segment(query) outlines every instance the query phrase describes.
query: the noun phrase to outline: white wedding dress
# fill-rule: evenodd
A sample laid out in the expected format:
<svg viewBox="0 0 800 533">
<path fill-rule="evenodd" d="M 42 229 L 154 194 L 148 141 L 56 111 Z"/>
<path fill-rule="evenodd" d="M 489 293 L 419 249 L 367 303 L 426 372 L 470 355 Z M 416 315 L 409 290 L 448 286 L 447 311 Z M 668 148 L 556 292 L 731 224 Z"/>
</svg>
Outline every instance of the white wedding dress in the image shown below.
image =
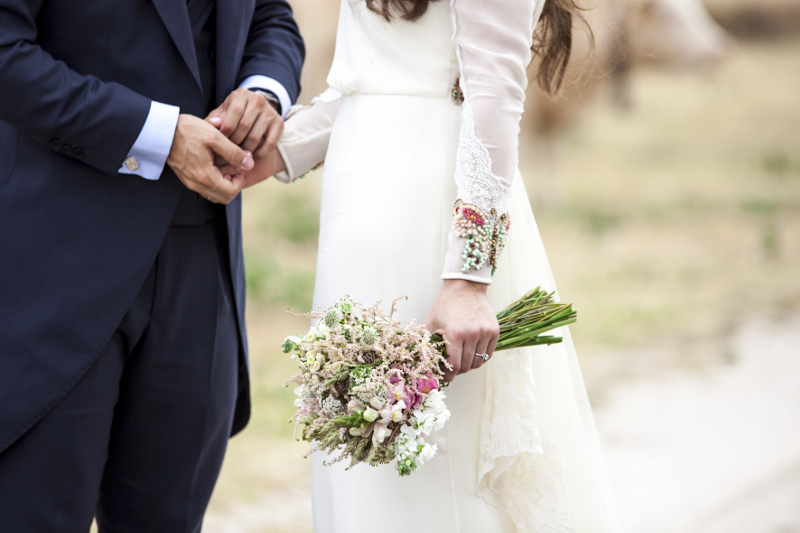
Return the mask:
<svg viewBox="0 0 800 533">
<path fill-rule="evenodd" d="M 393 299 L 407 294 L 409 300 L 398 305 L 402 321 L 423 320 L 440 289 L 442 278 L 461 278 L 490 284 L 489 300 L 496 312 L 537 285 L 555 291 L 555 284 L 517 166 L 518 133 L 533 27 L 542 9 L 541 0 L 457 0 L 433 2 L 418 22 L 386 21 L 367 9 L 363 0 L 343 0 L 334 61 L 328 80 L 331 88 L 289 119 L 279 147 L 288 167 L 278 178 L 289 183 L 325 159 L 314 306 L 327 307 L 346 294 L 367 305 L 381 299 L 387 308 Z M 322 453 L 313 457 L 312 486 L 315 533 L 395 533 L 417 531 L 444 533 L 567 532 L 618 532 L 606 471 L 582 377 L 568 330 L 561 329 L 562 344 L 498 352 L 483 368 L 458 377 L 445 391 L 452 416 L 445 429 L 433 435 L 438 455 L 409 477 L 401 478 L 391 466 L 377 468 L 361 465 L 345 472 L 346 463 L 324 466 Z M 488 220 L 502 242 L 501 215 L 510 213 L 511 227 L 505 250 L 496 261 L 496 275 L 491 275 L 493 261 L 498 255 L 491 243 L 481 242 L 470 264 L 464 265 L 466 238 L 453 228 L 454 204 L 458 198 Z"/>
</svg>

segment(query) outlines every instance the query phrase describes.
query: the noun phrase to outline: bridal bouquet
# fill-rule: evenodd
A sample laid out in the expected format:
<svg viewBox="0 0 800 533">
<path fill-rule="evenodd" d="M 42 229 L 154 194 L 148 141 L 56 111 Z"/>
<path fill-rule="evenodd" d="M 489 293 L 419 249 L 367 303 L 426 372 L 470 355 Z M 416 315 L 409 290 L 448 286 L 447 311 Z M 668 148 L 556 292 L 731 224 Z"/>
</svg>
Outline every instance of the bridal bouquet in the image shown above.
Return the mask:
<svg viewBox="0 0 800 533">
<path fill-rule="evenodd" d="M 404 328 L 394 318 L 396 299 L 388 316 L 376 304 L 368 309 L 346 297 L 327 310 L 301 315 L 317 320 L 316 325 L 305 335 L 285 338 L 283 350 L 298 362 L 299 372 L 284 384 L 297 384 L 296 414 L 292 418 L 302 439 L 314 443 L 307 456 L 317 450 L 340 453 L 330 464 L 350 458 L 350 467 L 363 462 L 375 466 L 396 460 L 396 467 L 400 475 L 408 475 L 433 457 L 438 448 L 428 442 L 428 437 L 443 427 L 451 415 L 446 406 L 442 380 L 447 364 L 446 342 L 438 335 L 431 335 L 424 326 L 413 322 Z M 577 320 L 571 305 L 553 302 L 552 295 L 536 288 L 499 313 L 500 335 L 496 350 L 561 342 L 561 338 L 541 334 Z"/>
</svg>

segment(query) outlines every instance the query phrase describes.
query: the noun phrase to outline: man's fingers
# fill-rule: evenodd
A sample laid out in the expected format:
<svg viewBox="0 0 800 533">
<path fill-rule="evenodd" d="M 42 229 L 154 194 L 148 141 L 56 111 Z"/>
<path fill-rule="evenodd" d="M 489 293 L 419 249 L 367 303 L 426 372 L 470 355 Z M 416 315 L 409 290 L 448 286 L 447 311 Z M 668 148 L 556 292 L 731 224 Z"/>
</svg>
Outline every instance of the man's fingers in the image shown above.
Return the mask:
<svg viewBox="0 0 800 533">
<path fill-rule="evenodd" d="M 211 112 L 204 120 L 216 128 L 220 127 L 223 121 L 224 115 L 225 114 L 222 107 L 219 107 Z"/>
<path fill-rule="evenodd" d="M 218 167 L 223 175 L 225 175 L 232 176 L 240 173 L 239 169 L 229 164 L 226 163 Z"/>
<path fill-rule="evenodd" d="M 264 140 L 257 150 L 254 152 L 254 156 L 258 159 L 263 159 L 269 156 L 272 151 L 277 150 L 277 144 L 283 132 L 284 126 L 284 120 L 277 116 L 270 125 Z"/>
<path fill-rule="evenodd" d="M 208 189 L 207 194 L 200 192 L 200 194 L 204 194 L 210 201 L 223 204 L 227 204 L 235 198 L 241 190 L 244 177 L 244 173 L 240 173 L 236 176 L 229 176 L 230 179 L 226 179 L 225 175 L 216 167 L 212 167 L 209 171 L 209 177 L 211 184 Z"/>
<path fill-rule="evenodd" d="M 221 157 L 228 163 L 238 169 L 246 171 L 253 169 L 254 163 L 252 153 L 244 150 L 235 144 L 218 132 L 214 132 L 210 140 L 209 145 L 214 152 Z"/>
<path fill-rule="evenodd" d="M 249 131 L 245 135 L 242 141 L 237 143 L 246 151 L 255 152 L 261 143 L 270 125 L 271 117 L 266 116 L 266 114 L 261 113 L 256 119 Z M 234 142 L 237 142 L 232 138 L 230 139 Z"/>
<path fill-rule="evenodd" d="M 270 123 L 267 132 L 265 140 L 265 144 L 273 149 L 276 147 L 279 140 L 280 139 L 284 129 L 284 122 L 282 118 L 276 115 L 274 119 Z"/>
<path fill-rule="evenodd" d="M 230 178 L 231 183 L 236 187 L 236 189 L 240 191 L 246 187 L 247 180 L 246 179 L 246 173 L 240 172 L 241 173 L 231 175 Z"/>
<path fill-rule="evenodd" d="M 237 130 L 240 121 L 245 113 L 247 105 L 247 100 L 238 98 L 232 100 L 227 107 L 227 110 L 224 116 L 221 124 L 219 128 L 220 132 L 227 137 L 231 137 Z"/>
<path fill-rule="evenodd" d="M 234 144 L 241 145 L 246 138 L 252 128 L 259 117 L 260 111 L 257 104 L 251 101 L 244 101 L 245 109 L 236 126 L 235 131 L 227 136 Z"/>
</svg>

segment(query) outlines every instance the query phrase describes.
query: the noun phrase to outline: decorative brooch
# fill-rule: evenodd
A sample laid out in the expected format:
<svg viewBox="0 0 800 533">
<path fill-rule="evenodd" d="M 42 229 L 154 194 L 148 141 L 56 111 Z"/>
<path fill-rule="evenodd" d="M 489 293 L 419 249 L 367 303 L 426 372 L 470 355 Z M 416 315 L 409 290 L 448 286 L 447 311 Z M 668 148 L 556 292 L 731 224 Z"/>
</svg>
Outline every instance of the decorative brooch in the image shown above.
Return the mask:
<svg viewBox="0 0 800 533">
<path fill-rule="evenodd" d="M 465 99 L 464 94 L 460 86 L 460 78 L 456 78 L 455 82 L 451 91 L 451 97 L 454 103 L 461 105 Z"/>
<path fill-rule="evenodd" d="M 510 228 L 510 219 L 507 213 L 498 217 L 496 210 L 492 209 L 491 213 L 494 225 L 480 208 L 472 204 L 465 204 L 461 200 L 457 200 L 454 207 L 454 220 L 453 225 L 455 236 L 467 239 L 462 254 L 463 263 L 462 272 L 467 273 L 472 269 L 479 270 L 483 267 L 487 260 L 492 267 L 492 276 L 496 271 L 496 265 L 497 259 L 505 246 Z"/>
</svg>

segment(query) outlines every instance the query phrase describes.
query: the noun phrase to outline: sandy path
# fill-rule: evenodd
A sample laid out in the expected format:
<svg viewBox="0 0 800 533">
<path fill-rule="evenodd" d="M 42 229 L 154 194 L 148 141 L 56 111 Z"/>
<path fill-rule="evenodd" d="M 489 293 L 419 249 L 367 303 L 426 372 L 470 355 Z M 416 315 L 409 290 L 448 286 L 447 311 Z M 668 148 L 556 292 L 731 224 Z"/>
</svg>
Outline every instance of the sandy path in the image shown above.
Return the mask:
<svg viewBox="0 0 800 533">
<path fill-rule="evenodd" d="M 679 373 L 624 384 L 611 392 L 610 399 L 596 414 L 625 533 L 779 533 L 800 532 L 800 313 L 780 322 L 757 321 L 739 331 L 734 338 L 735 364 L 711 368 L 700 374 Z"/>
</svg>

